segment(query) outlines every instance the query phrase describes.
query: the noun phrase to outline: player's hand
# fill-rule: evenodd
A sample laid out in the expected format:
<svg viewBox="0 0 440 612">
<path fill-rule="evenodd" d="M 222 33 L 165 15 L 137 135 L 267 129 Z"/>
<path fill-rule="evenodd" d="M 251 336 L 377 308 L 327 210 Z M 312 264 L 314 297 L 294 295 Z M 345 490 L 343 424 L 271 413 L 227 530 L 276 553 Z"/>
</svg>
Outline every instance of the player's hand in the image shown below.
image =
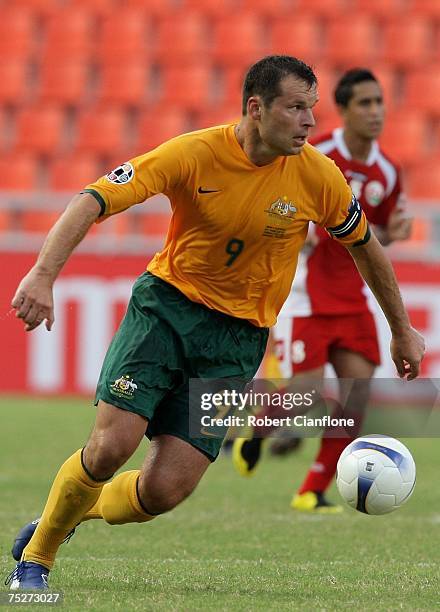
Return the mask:
<svg viewBox="0 0 440 612">
<path fill-rule="evenodd" d="M 23 279 L 19 285 L 11 304 L 12 308 L 16 310 L 16 317 L 23 319 L 26 331 L 31 331 L 37 327 L 44 321 L 46 321 L 46 329 L 50 331 L 54 322 L 53 293 L 52 282 L 47 276 L 34 267 Z"/>
<path fill-rule="evenodd" d="M 394 335 L 391 341 L 391 355 L 396 366 L 398 373 L 401 378 L 405 378 L 409 381 L 414 379 L 418 376 L 421 362 L 425 352 L 425 343 L 423 338 L 413 327 L 408 327 L 407 331 Z"/>
<path fill-rule="evenodd" d="M 404 203 L 402 201 L 390 215 L 387 225 L 387 236 L 390 242 L 398 240 L 406 240 L 410 238 L 413 224 L 413 217 L 409 216 L 405 209 Z"/>
</svg>

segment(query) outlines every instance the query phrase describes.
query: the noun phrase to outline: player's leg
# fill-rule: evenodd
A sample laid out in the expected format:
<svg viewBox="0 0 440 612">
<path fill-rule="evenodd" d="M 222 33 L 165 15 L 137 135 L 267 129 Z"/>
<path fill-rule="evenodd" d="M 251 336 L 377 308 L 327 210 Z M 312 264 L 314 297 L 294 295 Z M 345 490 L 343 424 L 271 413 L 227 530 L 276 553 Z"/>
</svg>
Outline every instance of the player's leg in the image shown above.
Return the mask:
<svg viewBox="0 0 440 612">
<path fill-rule="evenodd" d="M 311 497 L 308 493 L 313 492 L 325 502 L 324 493 L 329 486 L 335 474 L 337 462 L 341 453 L 357 434 L 368 401 L 370 380 L 379 361 L 379 352 L 374 322 L 370 314 L 344 318 L 343 325 L 346 336 L 330 349 L 329 359 L 340 381 L 340 401 L 345 417 L 353 417 L 357 428 L 347 432 L 347 436 L 342 438 L 324 434 L 316 457 L 297 494 L 307 499 Z"/>
<path fill-rule="evenodd" d="M 83 520 L 96 519 L 103 519 L 111 525 L 148 521 L 156 516 L 172 509 L 192 493 L 211 461 L 205 454 L 184 440 L 170 435 L 158 435 L 153 438 L 141 470 L 134 470 L 121 473 L 109 483 L 105 485 L 96 504 L 85 516 Z"/>
<path fill-rule="evenodd" d="M 144 435 L 148 421 L 144 417 L 121 409 L 101 401 L 98 405 L 95 426 L 85 447 L 75 452 L 61 467 L 54 480 L 41 518 L 34 533 L 22 554 L 22 562 L 17 566 L 11 588 L 44 588 L 48 572 L 53 566 L 58 547 L 81 520 L 84 515 L 97 501 L 105 484 L 135 451 Z"/>
</svg>

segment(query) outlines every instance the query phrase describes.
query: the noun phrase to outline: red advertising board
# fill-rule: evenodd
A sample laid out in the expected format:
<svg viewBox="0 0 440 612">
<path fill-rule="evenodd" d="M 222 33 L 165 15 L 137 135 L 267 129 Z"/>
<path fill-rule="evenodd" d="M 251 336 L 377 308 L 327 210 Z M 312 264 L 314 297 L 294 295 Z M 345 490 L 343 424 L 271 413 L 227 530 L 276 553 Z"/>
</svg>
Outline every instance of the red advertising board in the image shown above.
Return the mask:
<svg viewBox="0 0 440 612">
<path fill-rule="evenodd" d="M 22 321 L 16 320 L 9 306 L 17 285 L 35 260 L 35 254 L 0 253 L 0 266 L 3 272 L 0 288 L 0 330 L 2 341 L 0 356 L 0 392 L 28 392 L 44 394 L 73 393 L 92 395 L 106 349 L 126 307 L 134 279 L 146 268 L 148 256 L 74 255 L 66 266 L 55 286 L 55 322 L 52 332 L 47 332 L 42 326 L 31 333 L 24 332 Z M 423 366 L 423 375 L 439 378 L 440 368 L 440 263 L 399 262 L 396 269 L 402 292 L 413 323 L 426 336 L 428 351 Z M 389 358 L 387 328 L 382 318 L 378 317 L 384 364 L 378 374 L 382 376 L 394 376 L 394 367 Z"/>
</svg>

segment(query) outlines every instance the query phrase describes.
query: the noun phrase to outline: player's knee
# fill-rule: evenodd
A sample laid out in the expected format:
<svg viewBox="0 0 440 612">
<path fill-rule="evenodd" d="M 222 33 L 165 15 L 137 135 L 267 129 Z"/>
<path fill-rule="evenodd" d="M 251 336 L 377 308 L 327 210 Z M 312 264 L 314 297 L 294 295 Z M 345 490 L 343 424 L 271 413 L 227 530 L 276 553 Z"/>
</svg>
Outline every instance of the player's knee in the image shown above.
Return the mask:
<svg viewBox="0 0 440 612">
<path fill-rule="evenodd" d="M 92 477 L 98 479 L 102 479 L 110 477 L 129 459 L 133 451 L 128 445 L 120 444 L 115 444 L 100 437 L 92 437 L 87 444 L 84 450 L 83 457 L 84 465 Z"/>
<path fill-rule="evenodd" d="M 173 509 L 191 494 L 195 487 L 194 484 L 188 481 L 181 481 L 172 480 L 165 482 L 161 480 L 157 479 L 150 480 L 146 483 L 140 479 L 139 484 L 139 494 L 143 504 L 151 513 L 155 514 L 164 513 Z"/>
</svg>

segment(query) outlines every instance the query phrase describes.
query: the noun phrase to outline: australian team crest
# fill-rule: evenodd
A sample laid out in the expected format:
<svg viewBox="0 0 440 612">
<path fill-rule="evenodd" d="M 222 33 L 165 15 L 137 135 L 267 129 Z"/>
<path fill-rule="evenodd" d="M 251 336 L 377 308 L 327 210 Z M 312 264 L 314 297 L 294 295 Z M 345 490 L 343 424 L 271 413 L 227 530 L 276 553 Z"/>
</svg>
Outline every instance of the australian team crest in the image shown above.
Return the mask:
<svg viewBox="0 0 440 612">
<path fill-rule="evenodd" d="M 274 201 L 266 211 L 270 215 L 275 215 L 279 218 L 290 219 L 294 219 L 297 209 L 292 202 L 288 200 L 287 196 L 283 196 Z"/>
<path fill-rule="evenodd" d="M 134 174 L 134 170 L 132 164 L 127 161 L 116 168 L 106 175 L 107 180 L 115 184 L 124 184 L 130 182 L 133 178 Z"/>
<path fill-rule="evenodd" d="M 119 397 L 132 398 L 136 389 L 138 388 L 132 377 L 127 375 L 116 379 L 114 383 L 110 385 L 110 392 L 115 395 Z"/>
</svg>

